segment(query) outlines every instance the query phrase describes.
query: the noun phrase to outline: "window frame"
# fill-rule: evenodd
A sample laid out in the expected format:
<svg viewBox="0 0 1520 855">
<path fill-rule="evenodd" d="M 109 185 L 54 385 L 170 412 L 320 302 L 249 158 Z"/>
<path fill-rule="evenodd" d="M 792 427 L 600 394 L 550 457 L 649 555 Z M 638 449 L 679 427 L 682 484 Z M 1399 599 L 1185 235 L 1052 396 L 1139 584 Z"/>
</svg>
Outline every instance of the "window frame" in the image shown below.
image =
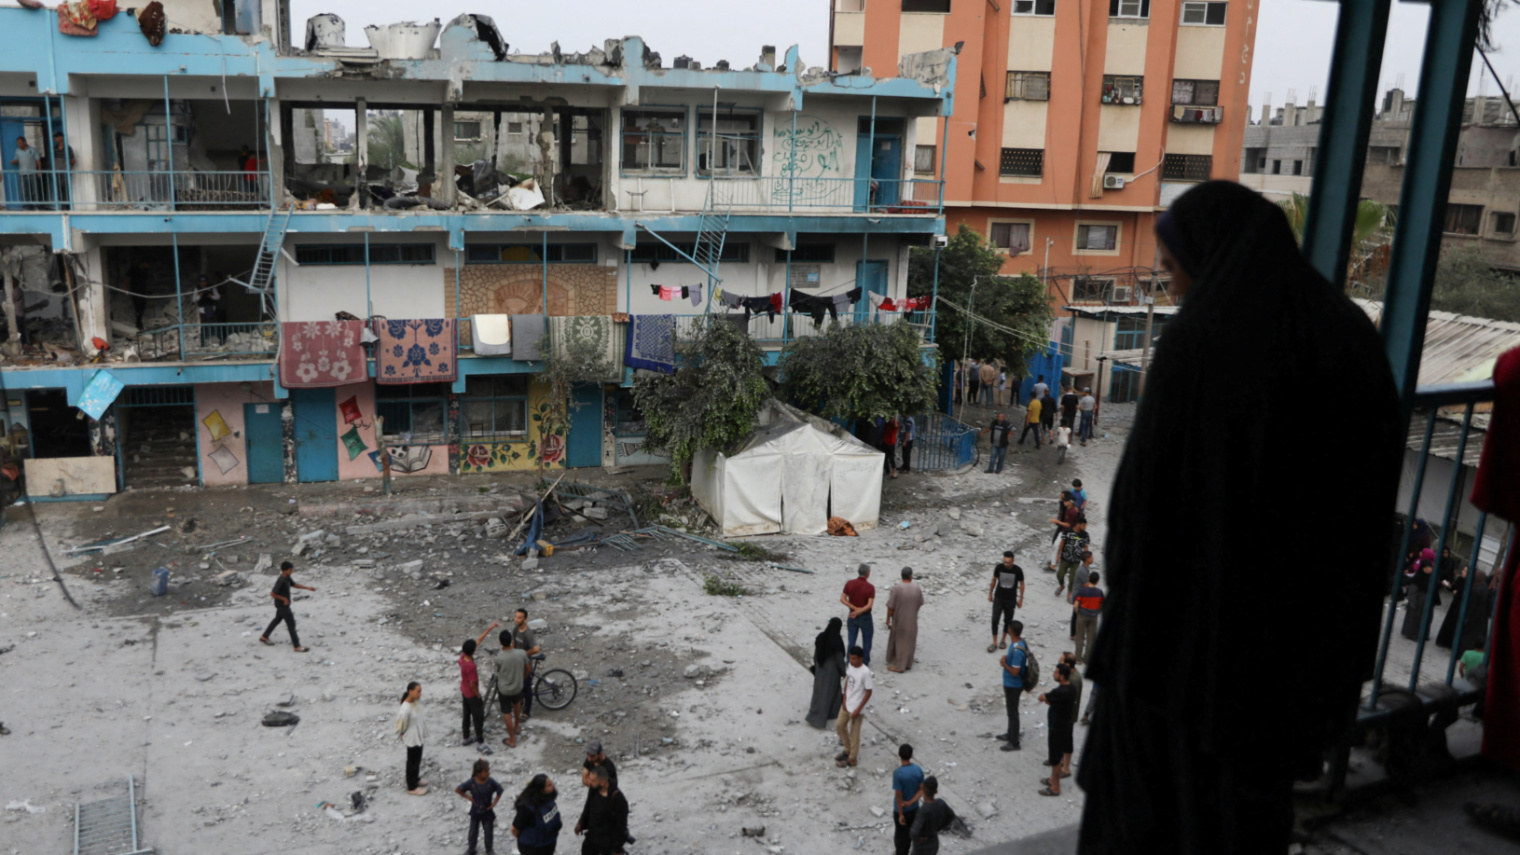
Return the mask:
<svg viewBox="0 0 1520 855">
<path fill-rule="evenodd" d="M 1102 89 L 1100 93 L 1100 103 L 1110 106 L 1130 107 L 1144 105 L 1144 77 L 1140 75 L 1112 75 L 1104 74 L 1102 82 Z M 1133 100 L 1129 102 L 1124 101 L 1123 88 L 1126 84 L 1133 86 Z"/>
<path fill-rule="evenodd" d="M 1048 102 L 1050 97 L 1051 71 L 1010 70 L 1006 73 L 1004 103 L 1010 103 L 1015 101 Z M 1044 97 L 1031 97 L 1028 92 L 1028 84 L 1033 80 L 1042 80 L 1044 85 Z M 1013 94 L 1017 90 L 1018 94 Z"/>
<path fill-rule="evenodd" d="M 1079 220 L 1074 224 L 1073 239 L 1073 254 L 1086 255 L 1118 255 L 1122 247 L 1122 222 L 1112 221 Z M 1086 248 L 1082 247 L 1083 230 L 1087 228 L 1089 236 L 1094 228 L 1113 228 L 1113 243 L 1112 248 Z"/>
<path fill-rule="evenodd" d="M 788 250 L 775 249 L 775 263 L 785 264 L 789 261 L 794 265 L 803 263 L 812 264 L 836 264 L 837 248 L 836 243 L 805 243 L 794 246 L 789 255 Z"/>
<path fill-rule="evenodd" d="M 459 396 L 458 433 L 461 444 L 472 444 L 528 441 L 529 435 L 529 413 L 528 406 L 531 381 L 528 374 L 500 374 L 496 375 L 473 375 L 466 377 L 466 391 Z M 521 381 L 522 394 L 500 394 L 500 390 L 494 390 L 491 394 L 472 396 L 470 392 L 470 380 L 494 381 L 500 379 Z M 490 404 L 492 408 L 492 430 L 476 433 L 470 431 L 466 413 L 471 405 Z M 521 405 L 520 430 L 496 430 L 499 423 L 498 410 L 499 404 Z"/>
<path fill-rule="evenodd" d="M 688 151 L 692 126 L 690 106 L 642 105 L 636 108 L 620 108 L 618 129 L 620 144 L 619 170 L 622 175 L 657 175 L 686 176 L 690 173 Z M 656 165 L 630 166 L 628 162 L 629 151 L 645 144 L 644 138 L 652 136 L 680 140 L 680 165 L 667 167 Z M 668 118 L 680 117 L 681 129 L 679 133 L 668 131 L 653 132 L 628 123 L 630 116 L 662 116 Z M 628 143 L 631 135 L 639 138 L 631 148 Z M 656 145 L 656 154 L 664 148 Z"/>
<path fill-rule="evenodd" d="M 1150 16 L 1150 0 L 1110 0 L 1110 8 L 1109 15 L 1110 19 L 1129 20 L 1148 20 Z M 1123 9 L 1126 4 L 1131 4 L 1138 7 L 1138 14 L 1123 14 Z"/>
<path fill-rule="evenodd" d="M 713 137 L 712 133 L 703 133 L 702 122 L 704 117 L 712 119 L 713 107 L 696 107 L 696 120 L 692 123 L 696 134 L 696 147 L 693 160 L 698 178 L 731 178 L 758 179 L 760 175 L 763 144 L 764 115 L 762 110 L 750 108 L 720 108 L 717 120 L 747 118 L 753 122 L 753 132 L 734 134 L 721 131 L 716 135 L 719 141 L 719 160 L 726 160 L 730 153 L 726 138 L 733 137 L 752 148 L 750 155 L 751 171 L 737 170 L 727 167 L 715 172 L 710 168 L 702 169 L 702 160 L 708 150 L 706 140 Z"/>
<path fill-rule="evenodd" d="M 1016 16 L 1043 17 L 1050 17 L 1056 15 L 1056 0 L 1012 0 L 1010 8 L 1010 14 Z M 1020 4 L 1027 6 L 1028 11 L 1019 11 Z M 1049 11 L 1040 11 L 1041 7 Z"/>
<path fill-rule="evenodd" d="M 471 243 L 466 245 L 464 263 L 469 265 L 512 264 L 546 264 L 541 254 L 545 248 L 541 243 L 491 243 L 479 244 Z M 596 242 L 547 243 L 547 263 L 554 264 L 562 263 L 571 264 L 598 264 L 600 247 Z M 532 257 L 522 260 L 501 258 L 504 251 L 522 249 L 529 251 Z M 573 258 L 565 259 L 565 249 L 574 247 L 579 250 L 590 249 L 590 259 Z M 473 257 L 472 252 L 477 250 L 486 251 L 494 251 L 496 258 L 490 259 Z"/>
<path fill-rule="evenodd" d="M 1179 24 L 1183 26 L 1199 26 L 1222 27 L 1227 26 L 1228 18 L 1228 0 L 1184 0 L 1180 5 Z M 1216 7 L 1223 7 L 1222 21 L 1218 23 L 1209 23 L 1210 12 Z M 1194 23 L 1187 20 L 1190 7 L 1196 11 L 1201 7 L 1203 14 L 1203 19 Z"/>
<path fill-rule="evenodd" d="M 1002 218 L 989 218 L 987 222 L 987 229 L 985 237 L 989 245 L 998 252 L 1010 258 L 1033 254 L 1034 250 L 1035 228 L 1036 224 L 1034 219 Z M 1014 226 L 1022 225 L 1027 226 L 1029 247 L 1018 253 L 1011 252 L 1009 248 L 995 243 L 994 238 L 994 226 Z"/>
<path fill-rule="evenodd" d="M 1474 237 L 1481 236 L 1486 208 L 1482 205 L 1460 203 L 1454 204 L 1448 203 L 1443 214 L 1442 229 L 1442 234 L 1463 237 Z M 1452 227 L 1457 216 L 1467 211 L 1477 211 L 1473 218 L 1476 224 L 1471 231 L 1456 231 Z"/>
<path fill-rule="evenodd" d="M 1108 167 L 1104 174 L 1129 175 L 1134 175 L 1136 163 L 1136 152 L 1126 152 L 1110 151 L 1108 152 L 1099 152 L 1099 154 L 1110 154 L 1110 161 Z M 1129 163 L 1130 169 L 1122 169 L 1116 168 L 1113 159 L 1116 155 L 1126 155 L 1130 158 Z"/>
<path fill-rule="evenodd" d="M 1117 277 L 1105 276 L 1082 275 L 1073 277 L 1071 299 L 1074 304 L 1085 304 L 1096 303 L 1105 305 L 1109 304 L 1113 289 L 1117 284 Z M 1107 283 L 1098 291 L 1096 296 L 1092 296 L 1091 283 Z M 1079 287 L 1086 289 L 1088 293 L 1079 295 Z"/>
<path fill-rule="evenodd" d="M 1161 167 L 1161 181 L 1199 183 L 1210 180 L 1212 176 L 1212 155 L 1180 154 L 1168 153 L 1164 157 Z M 1206 163 L 1206 168 L 1202 177 L 1197 177 L 1196 168 L 1201 163 Z M 1174 158 L 1185 159 L 1177 161 L 1180 165 L 1176 170 L 1171 167 Z"/>
<path fill-rule="evenodd" d="M 484 140 L 483 133 L 484 122 L 479 120 L 455 120 L 453 131 L 455 142 L 478 142 Z M 473 125 L 475 129 L 475 133 L 471 136 L 460 136 L 460 130 L 461 126 L 468 126 Z"/>
<path fill-rule="evenodd" d="M 1201 79 L 1173 78 L 1172 86 L 1171 104 L 1183 106 L 1212 107 L 1219 106 L 1220 80 L 1214 79 Z M 1214 96 L 1212 101 L 1207 103 L 1200 102 L 1197 96 L 1199 84 L 1214 84 Z M 1177 100 L 1177 84 L 1191 84 L 1189 99 L 1185 101 Z"/>
<path fill-rule="evenodd" d="M 900 12 L 911 14 L 949 14 L 951 10 L 951 0 L 902 0 Z M 907 8 L 911 5 L 943 5 L 942 9 Z"/>
<path fill-rule="evenodd" d="M 624 427 L 625 421 L 624 414 L 631 411 L 638 411 L 641 418 L 643 414 L 638 409 L 633 397 L 631 390 L 620 387 L 615 395 L 615 414 L 613 432 L 615 438 L 635 438 L 648 436 L 647 419 L 642 418 L 637 421 L 645 426 L 642 431 L 626 431 Z"/>
<path fill-rule="evenodd" d="M 1517 214 L 1513 211 L 1506 211 L 1490 210 L 1491 233 L 1504 239 L 1512 239 L 1516 236 L 1517 220 Z M 1509 227 L 1506 231 L 1500 228 L 1500 218 L 1508 217 Z"/>
<path fill-rule="evenodd" d="M 297 244 L 293 247 L 297 266 L 361 266 L 366 264 L 364 243 L 313 243 L 309 244 Z M 431 243 L 407 243 L 373 244 L 369 246 L 368 265 L 402 265 L 431 266 L 436 265 L 436 246 Z M 341 250 L 345 256 L 353 256 L 345 260 L 332 260 L 333 250 Z M 406 254 L 427 255 L 426 259 L 406 258 Z M 317 252 L 328 252 L 327 259 L 316 257 Z M 402 248 L 426 248 L 408 252 L 402 252 Z M 395 258 L 389 257 L 392 249 L 396 250 Z"/>
<path fill-rule="evenodd" d="M 934 175 L 937 168 L 938 145 L 915 144 L 914 157 L 914 175 Z M 929 164 L 929 169 L 919 169 L 919 163 L 920 155 L 927 151 Z"/>
<path fill-rule="evenodd" d="M 629 253 L 628 263 L 648 264 L 652 263 L 667 264 L 688 264 L 693 263 L 662 242 L 656 241 L 637 242 L 635 249 Z M 750 260 L 750 244 L 746 242 L 725 243 L 720 261 L 724 263 L 738 263 L 747 264 Z M 695 242 L 673 241 L 681 250 L 694 255 Z M 653 253 L 640 253 L 646 247 L 653 249 Z"/>
<path fill-rule="evenodd" d="M 379 440 L 391 445 L 442 445 L 448 443 L 448 403 L 449 385 L 444 383 L 390 385 L 378 383 L 375 387 L 375 402 L 377 416 L 383 418 Z M 418 407 L 436 405 L 439 409 L 438 429 L 436 433 L 429 433 L 420 438 L 411 430 L 411 426 L 416 420 L 415 412 Z M 405 432 L 390 430 L 399 419 L 389 418 L 385 408 L 405 406 L 407 428 Z M 424 392 L 432 394 L 418 394 Z"/>
<path fill-rule="evenodd" d="M 1038 178 L 1043 179 L 1044 149 L 1000 148 L 999 173 L 999 178 Z M 1024 152 L 1026 156 L 1032 157 L 1031 153 L 1038 152 L 1038 172 L 1011 172 L 1006 170 L 1007 164 L 1010 157 L 1009 152 Z"/>
</svg>

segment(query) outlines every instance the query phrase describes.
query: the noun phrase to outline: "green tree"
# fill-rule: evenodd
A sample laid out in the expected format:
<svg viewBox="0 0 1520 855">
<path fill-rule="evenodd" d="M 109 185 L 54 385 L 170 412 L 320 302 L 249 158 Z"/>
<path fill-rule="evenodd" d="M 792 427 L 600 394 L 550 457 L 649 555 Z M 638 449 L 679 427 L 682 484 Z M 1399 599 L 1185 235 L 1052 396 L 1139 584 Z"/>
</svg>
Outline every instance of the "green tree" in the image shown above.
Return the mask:
<svg viewBox="0 0 1520 855">
<path fill-rule="evenodd" d="M 1024 374 L 1026 367 L 1025 354 L 1039 351 L 1048 343 L 1053 316 L 1043 285 L 1034 275 L 1008 276 L 999 275 L 1005 257 L 983 240 L 980 235 L 963 225 L 939 254 L 938 295 L 994 323 L 973 322 L 967 343 L 967 314 L 942 304 L 935 307 L 935 339 L 946 359 L 959 359 L 966 348 L 972 358 L 1003 358 L 1011 378 Z M 911 296 L 928 296 L 934 292 L 935 255 L 933 249 L 915 248 L 910 253 L 908 288 Z"/>
<path fill-rule="evenodd" d="M 1359 296 L 1373 296 L 1380 291 L 1387 254 L 1385 248 L 1391 243 L 1395 221 L 1392 207 L 1377 201 L 1364 199 L 1359 201 L 1355 213 L 1346 281 L 1348 290 Z M 1309 207 L 1309 196 L 1294 192 L 1290 197 L 1277 202 L 1285 213 L 1296 240 L 1301 244 Z"/>
<path fill-rule="evenodd" d="M 1520 322 L 1520 285 L 1513 276 L 1496 269 L 1480 247 L 1474 246 L 1458 246 L 1445 251 L 1438 262 L 1431 301 L 1431 309 L 1497 320 Z"/>
<path fill-rule="evenodd" d="M 700 448 L 728 450 L 755 430 L 757 412 L 772 395 L 763 373 L 764 361 L 759 347 L 732 323 L 714 320 L 691 342 L 681 348 L 681 359 L 674 374 L 642 374 L 636 377 L 631 392 L 644 417 L 648 432 L 644 448 L 651 452 L 668 454 L 672 462 L 672 477 L 684 484 L 689 478 L 690 461 Z"/>
<path fill-rule="evenodd" d="M 938 356 L 932 351 L 925 352 L 920 335 L 904 318 L 890 325 L 830 325 L 822 336 L 797 339 L 787 345 L 779 362 L 785 395 L 800 406 L 827 418 L 851 419 L 925 412 L 933 407 L 936 395 Z"/>
<path fill-rule="evenodd" d="M 368 116 L 367 132 L 368 160 L 370 164 L 387 168 L 398 166 L 413 166 L 406 160 L 405 135 L 402 117 L 399 113 L 386 113 Z"/>
</svg>

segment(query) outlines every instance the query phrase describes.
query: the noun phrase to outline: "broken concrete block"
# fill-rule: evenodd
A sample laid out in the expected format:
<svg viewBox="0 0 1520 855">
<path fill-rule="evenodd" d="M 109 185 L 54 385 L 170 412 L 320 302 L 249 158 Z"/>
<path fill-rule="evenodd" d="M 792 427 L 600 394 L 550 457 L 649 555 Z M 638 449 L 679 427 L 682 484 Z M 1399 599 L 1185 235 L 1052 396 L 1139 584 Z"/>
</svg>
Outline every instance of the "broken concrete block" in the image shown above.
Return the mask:
<svg viewBox="0 0 1520 855">
<path fill-rule="evenodd" d="M 539 565 L 539 560 L 537 556 L 530 555 L 524 559 L 521 565 L 521 569 L 526 570 L 530 570 L 537 569 Z M 534 595 L 534 600 L 540 600 L 544 598 L 541 591 Z"/>
<path fill-rule="evenodd" d="M 375 567 L 375 560 L 366 558 L 354 559 L 354 566 L 357 568 L 362 568 L 367 569 Z"/>
<path fill-rule="evenodd" d="M 267 553 L 260 553 L 254 569 L 254 573 L 260 573 L 268 571 L 273 568 L 272 555 Z"/>
<path fill-rule="evenodd" d="M 296 557 L 301 556 L 305 551 L 308 544 L 304 542 L 299 542 L 293 546 L 291 550 L 291 554 Z"/>
<path fill-rule="evenodd" d="M 535 618 L 528 622 L 529 629 L 533 631 L 546 631 L 549 625 L 547 620 L 542 618 Z"/>
<path fill-rule="evenodd" d="M 989 819 L 996 815 L 997 811 L 993 804 L 989 802 L 984 802 L 976 805 L 976 809 L 984 820 Z"/>
<path fill-rule="evenodd" d="M 301 535 L 299 539 L 300 542 L 310 542 L 324 537 L 326 534 L 325 530 L 317 530 L 315 531 L 306 533 Z"/>
<path fill-rule="evenodd" d="M 982 536 L 983 532 L 982 528 L 969 522 L 962 522 L 960 528 L 963 533 L 969 536 L 976 537 Z"/>
<path fill-rule="evenodd" d="M 604 520 L 608 519 L 608 509 L 600 507 L 587 507 L 582 512 L 585 517 L 596 520 Z"/>
<path fill-rule="evenodd" d="M 948 509 L 948 514 L 951 520 L 960 520 L 961 516 L 961 512 L 959 508 L 953 508 Z"/>
<path fill-rule="evenodd" d="M 323 540 L 325 544 L 330 547 L 337 547 L 341 546 L 341 539 L 335 534 L 329 535 Z"/>
</svg>

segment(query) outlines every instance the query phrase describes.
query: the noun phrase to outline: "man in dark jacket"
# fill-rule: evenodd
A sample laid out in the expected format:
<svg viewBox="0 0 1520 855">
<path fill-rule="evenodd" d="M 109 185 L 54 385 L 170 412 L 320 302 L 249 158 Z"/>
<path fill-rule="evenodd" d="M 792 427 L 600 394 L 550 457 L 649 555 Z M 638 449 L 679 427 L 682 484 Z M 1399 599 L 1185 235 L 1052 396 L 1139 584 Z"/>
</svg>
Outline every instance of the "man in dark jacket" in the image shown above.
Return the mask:
<svg viewBox="0 0 1520 855">
<path fill-rule="evenodd" d="M 582 855 L 622 855 L 628 835 L 628 804 L 621 791 L 611 786 L 605 767 L 597 766 L 588 771 L 593 785 L 589 791 L 584 809 L 575 827 L 576 836 L 583 836 Z"/>
</svg>

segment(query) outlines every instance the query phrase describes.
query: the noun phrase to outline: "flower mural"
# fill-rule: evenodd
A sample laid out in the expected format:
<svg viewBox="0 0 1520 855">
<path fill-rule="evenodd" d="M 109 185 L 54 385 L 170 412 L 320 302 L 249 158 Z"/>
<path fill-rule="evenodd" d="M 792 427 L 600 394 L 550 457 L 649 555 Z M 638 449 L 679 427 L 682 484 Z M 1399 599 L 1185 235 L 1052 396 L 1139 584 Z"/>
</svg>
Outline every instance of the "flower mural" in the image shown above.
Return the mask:
<svg viewBox="0 0 1520 855">
<path fill-rule="evenodd" d="M 565 442 L 563 437 L 559 435 L 550 435 L 543 438 L 541 445 L 541 458 L 544 464 L 551 464 L 563 463 L 565 456 Z"/>
</svg>

